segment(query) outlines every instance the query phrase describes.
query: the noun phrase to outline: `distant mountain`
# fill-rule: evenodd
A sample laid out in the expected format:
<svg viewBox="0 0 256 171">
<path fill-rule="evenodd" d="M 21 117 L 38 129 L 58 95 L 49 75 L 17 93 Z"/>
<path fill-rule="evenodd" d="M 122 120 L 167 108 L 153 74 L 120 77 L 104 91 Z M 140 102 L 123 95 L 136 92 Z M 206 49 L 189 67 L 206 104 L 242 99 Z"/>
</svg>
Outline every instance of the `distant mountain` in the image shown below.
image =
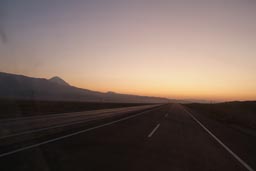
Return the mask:
<svg viewBox="0 0 256 171">
<path fill-rule="evenodd" d="M 49 81 L 52 82 L 62 85 L 69 86 L 69 84 L 59 77 L 57 76 L 50 78 Z"/>
<path fill-rule="evenodd" d="M 108 102 L 131 103 L 166 103 L 170 100 L 165 98 L 142 96 L 122 94 L 112 92 L 102 93 L 104 92 L 90 91 L 92 90 L 78 88 L 70 85 L 60 78 L 58 77 L 54 77 L 48 80 L 43 78 L 34 78 L 21 75 L 18 75 L 0 72 L 0 98 L 16 99 L 43 100 L 50 100 L 73 101 L 81 101 L 104 102 Z"/>
</svg>

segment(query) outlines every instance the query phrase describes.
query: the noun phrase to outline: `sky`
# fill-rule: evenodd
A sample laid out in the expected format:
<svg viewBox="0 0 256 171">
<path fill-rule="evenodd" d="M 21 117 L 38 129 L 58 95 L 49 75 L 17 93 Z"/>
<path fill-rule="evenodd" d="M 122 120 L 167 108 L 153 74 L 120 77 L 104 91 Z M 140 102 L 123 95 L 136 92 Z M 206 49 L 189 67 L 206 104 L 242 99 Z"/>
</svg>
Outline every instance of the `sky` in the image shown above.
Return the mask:
<svg viewBox="0 0 256 171">
<path fill-rule="evenodd" d="M 15 0 L 0 0 L 0 71 L 42 78 L 49 78 L 53 76 L 58 76 L 75 86 L 104 92 L 109 91 L 142 95 L 157 96 L 180 99 L 202 99 L 219 101 L 234 100 L 256 100 L 256 1 L 250 0 L 128 0 Z"/>
</svg>

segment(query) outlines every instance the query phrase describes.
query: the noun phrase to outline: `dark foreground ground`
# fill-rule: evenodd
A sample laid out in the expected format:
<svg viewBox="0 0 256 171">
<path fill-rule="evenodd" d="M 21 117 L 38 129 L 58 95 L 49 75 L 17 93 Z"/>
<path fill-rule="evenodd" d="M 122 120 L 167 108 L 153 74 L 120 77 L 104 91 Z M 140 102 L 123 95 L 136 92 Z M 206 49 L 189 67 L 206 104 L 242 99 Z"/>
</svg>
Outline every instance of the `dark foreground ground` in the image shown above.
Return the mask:
<svg viewBox="0 0 256 171">
<path fill-rule="evenodd" d="M 117 108 L 135 106 L 144 105 L 146 104 L 130 103 L 111 103 L 83 102 L 78 102 L 56 101 L 43 101 L 21 100 L 12 100 L 0 99 L 0 112 L 1 110 L 0 118 L 10 118 L 15 117 L 32 116 L 48 114 L 64 113 L 71 112 L 76 112 L 90 110 L 104 109 Z"/>
<path fill-rule="evenodd" d="M 190 104 L 186 105 L 187 109 L 196 117 L 203 123 L 206 124 L 207 128 L 210 130 L 218 137 L 231 149 L 243 159 L 249 163 L 253 166 L 254 170 L 256 169 L 256 145 L 255 147 L 256 141 L 256 101 L 249 101 L 247 102 L 232 102 L 213 104 Z"/>
<path fill-rule="evenodd" d="M 66 171 L 109 171 L 163 171 L 167 170 L 182 171 L 223 171 L 246 171 L 247 169 L 239 162 L 194 121 L 184 106 L 176 104 L 169 104 L 140 113 L 132 113 L 121 118 L 117 122 L 117 117 L 112 120 L 95 122 L 93 125 L 80 125 L 76 127 L 68 128 L 64 131 L 55 135 L 51 135 L 47 139 L 64 136 L 73 132 L 94 128 L 76 135 L 51 142 L 2 157 L 0 157 L 0 170 L 6 170 L 10 171 L 14 170 L 25 171 L 35 170 L 40 171 L 53 171 L 57 170 Z M 230 129 L 224 124 L 218 122 L 212 119 L 201 119 L 205 116 L 198 113 L 194 115 L 219 138 L 253 168 L 256 168 L 255 139 L 243 134 L 237 134 L 236 130 Z M 43 140 L 34 140 L 33 145 Z M 249 146 L 251 149 L 251 153 L 247 152 Z M 240 142 L 239 139 L 243 139 L 246 143 Z"/>
<path fill-rule="evenodd" d="M 197 103 L 185 105 L 192 109 L 210 118 L 215 120 L 226 124 L 230 124 L 242 127 L 256 130 L 256 101 L 250 101 L 246 102 L 229 102 L 225 103 L 209 104 L 201 104 Z"/>
</svg>

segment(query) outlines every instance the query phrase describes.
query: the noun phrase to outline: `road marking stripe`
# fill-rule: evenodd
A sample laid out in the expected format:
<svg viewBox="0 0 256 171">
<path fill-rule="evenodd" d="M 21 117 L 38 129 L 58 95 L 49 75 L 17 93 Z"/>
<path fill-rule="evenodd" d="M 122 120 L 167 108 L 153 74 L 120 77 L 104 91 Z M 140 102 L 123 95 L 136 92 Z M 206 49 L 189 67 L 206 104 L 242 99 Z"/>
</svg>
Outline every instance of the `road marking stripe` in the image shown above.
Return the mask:
<svg viewBox="0 0 256 171">
<path fill-rule="evenodd" d="M 148 138 L 151 138 L 154 133 L 155 133 L 158 128 L 159 128 L 160 124 L 157 124 L 157 125 L 151 132 L 148 136 Z"/>
<path fill-rule="evenodd" d="M 256 171 L 250 166 L 236 154 L 227 146 L 218 138 L 207 128 L 194 116 L 193 115 L 192 113 L 188 111 L 183 107 L 181 108 L 187 113 L 188 113 L 191 118 L 197 123 L 211 136 L 228 152 L 241 164 L 249 171 Z"/>
<path fill-rule="evenodd" d="M 48 130 L 58 128 L 74 125 L 82 123 L 85 123 L 101 119 L 103 119 L 111 117 L 115 115 L 121 114 L 125 114 L 129 112 L 134 112 L 133 111 L 128 111 L 130 110 L 126 111 L 117 111 L 120 112 L 125 112 L 123 113 L 115 113 L 109 116 L 109 115 L 106 116 L 102 114 L 107 114 L 112 112 L 101 113 L 97 118 L 89 118 L 83 119 L 79 121 L 75 121 L 68 123 L 64 123 L 48 127 L 33 129 L 35 130 L 28 130 L 23 132 L 10 134 L 8 135 L 2 136 L 1 135 L 0 140 L 2 139 L 18 136 L 29 134 L 35 133 Z"/>
<path fill-rule="evenodd" d="M 105 119 L 103 118 L 94 118 L 90 120 L 88 119 L 86 119 L 75 122 L 68 123 L 62 124 L 57 125 L 49 127 L 36 129 L 32 130 L 25 131 L 20 133 L 16 133 L 0 137 L 0 140 L 3 139 L 17 136 L 29 134 L 35 133 L 48 130 L 58 128 L 74 125 L 82 123 L 86 123 L 92 121 L 94 121 L 100 119 Z"/>
<path fill-rule="evenodd" d="M 85 111 L 69 112 L 53 114 L 48 114 L 41 116 L 43 115 L 35 116 L 26 116 L 15 118 L 0 119 L 0 123 L 5 123 L 11 121 L 17 121 L 29 119 L 38 120 L 48 118 L 64 117 L 71 117 L 67 115 L 70 114 L 71 114 L 76 117 L 78 116 L 93 115 L 96 113 L 94 112 L 100 112 L 100 114 L 115 112 L 123 112 L 123 111 L 128 109 L 131 110 L 139 108 L 140 109 L 149 106 L 155 107 L 158 105 L 142 105 L 144 106 L 139 106 L 123 107 L 119 108 L 105 109 L 91 110 Z"/>
<path fill-rule="evenodd" d="M 67 138 L 80 134 L 94 130 L 100 128 L 108 126 L 116 123 L 130 119 L 144 114 L 158 109 L 162 107 L 161 105 L 160 107 L 159 107 L 149 110 L 139 113 L 135 115 L 133 115 L 117 120 L 107 123 L 97 126 L 83 130 L 69 134 L 52 139 L 48 140 L 38 143 L 24 147 L 11 151 L 0 154 L 0 157 L 4 157 L 12 154 L 33 148 L 37 147 L 53 142 Z"/>
</svg>

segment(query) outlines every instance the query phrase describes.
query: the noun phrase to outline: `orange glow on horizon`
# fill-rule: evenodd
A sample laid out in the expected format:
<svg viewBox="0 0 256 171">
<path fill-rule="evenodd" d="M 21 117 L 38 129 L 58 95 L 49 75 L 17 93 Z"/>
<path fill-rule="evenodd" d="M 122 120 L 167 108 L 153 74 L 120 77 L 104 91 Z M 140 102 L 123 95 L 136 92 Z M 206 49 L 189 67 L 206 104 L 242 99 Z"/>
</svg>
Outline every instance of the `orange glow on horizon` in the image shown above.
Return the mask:
<svg viewBox="0 0 256 171">
<path fill-rule="evenodd" d="M 222 101 L 233 100 L 256 100 L 256 22 L 255 18 L 256 14 L 255 6 L 248 3 L 233 3 L 227 4 L 217 1 L 200 3 L 182 2 L 162 2 L 135 3 L 130 1 L 105 4 L 83 1 L 79 3 L 62 3 L 53 7 L 51 3 L 45 1 L 26 4 L 16 1 L 17 5 L 8 5 L 8 15 L 3 17 L 4 30 L 8 41 L 0 41 L 0 65 L 1 71 L 26 75 L 34 77 L 47 78 L 54 76 L 59 76 L 74 86 L 103 92 L 110 91 L 122 93 L 166 97 L 173 99 L 201 99 Z"/>
</svg>

